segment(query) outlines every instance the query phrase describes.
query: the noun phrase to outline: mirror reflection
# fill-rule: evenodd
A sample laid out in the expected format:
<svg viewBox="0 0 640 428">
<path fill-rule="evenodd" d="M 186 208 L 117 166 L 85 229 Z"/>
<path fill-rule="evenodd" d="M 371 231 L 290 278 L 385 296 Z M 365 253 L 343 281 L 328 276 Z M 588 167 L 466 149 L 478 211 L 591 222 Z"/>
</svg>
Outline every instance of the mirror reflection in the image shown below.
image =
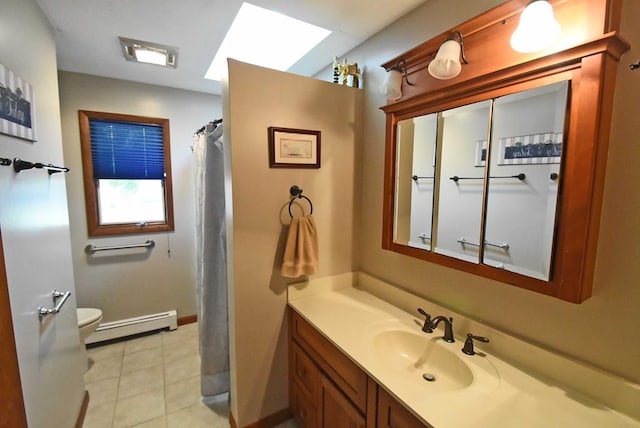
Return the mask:
<svg viewBox="0 0 640 428">
<path fill-rule="evenodd" d="M 491 176 L 510 176 L 523 174 L 527 177 L 523 180 L 489 180 L 488 187 L 485 232 L 485 248 L 483 263 L 540 279 L 549 280 L 558 193 L 558 186 L 567 99 L 568 83 L 566 81 L 498 98 L 494 102 L 490 171 Z M 501 248 L 487 243 L 502 244 Z"/>
<path fill-rule="evenodd" d="M 397 123 L 396 184 L 396 223 L 394 241 L 406 245 L 427 250 L 431 248 L 432 232 L 432 222 L 435 174 L 437 126 L 438 114 L 431 114 L 401 121 Z"/>
<path fill-rule="evenodd" d="M 434 243 L 435 252 L 475 263 L 479 261 L 478 248 L 481 227 L 484 174 L 483 162 L 478 158 L 481 154 L 479 147 L 486 143 L 488 135 L 491 101 L 484 101 L 442 112 L 442 152 L 440 162 L 437 233 L 437 243 Z"/>
<path fill-rule="evenodd" d="M 569 83 L 564 81 L 431 114 L 398 121 L 396 130 L 394 243 L 422 249 L 477 264 L 483 264 L 544 280 L 550 280 L 563 138 Z"/>
</svg>

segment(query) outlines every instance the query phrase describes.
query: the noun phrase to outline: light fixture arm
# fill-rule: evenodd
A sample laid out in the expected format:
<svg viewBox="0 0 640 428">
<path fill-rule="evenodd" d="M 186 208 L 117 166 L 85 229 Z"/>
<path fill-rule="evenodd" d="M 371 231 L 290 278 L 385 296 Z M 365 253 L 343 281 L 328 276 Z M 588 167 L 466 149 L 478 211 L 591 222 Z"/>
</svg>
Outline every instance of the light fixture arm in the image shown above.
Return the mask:
<svg viewBox="0 0 640 428">
<path fill-rule="evenodd" d="M 465 50 L 463 37 L 461 32 L 459 31 L 455 31 L 452 36 L 448 37 L 445 41 L 453 40 L 459 43 L 461 47 L 461 55 L 462 61 L 464 64 L 468 64 L 468 62 L 465 55 Z"/>
<path fill-rule="evenodd" d="M 401 59 L 397 61 L 395 65 L 391 67 L 388 71 L 392 71 L 395 70 L 400 71 L 405 81 L 409 86 L 413 86 L 413 82 L 412 84 L 408 79 L 406 61 L 403 59 Z"/>
</svg>

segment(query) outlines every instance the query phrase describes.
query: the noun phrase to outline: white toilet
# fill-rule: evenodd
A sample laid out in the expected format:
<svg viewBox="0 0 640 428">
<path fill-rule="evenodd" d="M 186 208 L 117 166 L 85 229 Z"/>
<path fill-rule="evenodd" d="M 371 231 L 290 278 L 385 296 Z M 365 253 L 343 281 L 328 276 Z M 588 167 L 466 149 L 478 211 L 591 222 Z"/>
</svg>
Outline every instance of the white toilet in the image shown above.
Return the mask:
<svg viewBox="0 0 640 428">
<path fill-rule="evenodd" d="M 77 315 L 80 334 L 80 338 L 82 346 L 82 351 L 84 354 L 84 360 L 86 365 L 85 372 L 89 367 L 89 361 L 86 352 L 85 339 L 91 335 L 99 326 L 103 316 L 101 309 L 89 308 L 77 308 Z"/>
</svg>

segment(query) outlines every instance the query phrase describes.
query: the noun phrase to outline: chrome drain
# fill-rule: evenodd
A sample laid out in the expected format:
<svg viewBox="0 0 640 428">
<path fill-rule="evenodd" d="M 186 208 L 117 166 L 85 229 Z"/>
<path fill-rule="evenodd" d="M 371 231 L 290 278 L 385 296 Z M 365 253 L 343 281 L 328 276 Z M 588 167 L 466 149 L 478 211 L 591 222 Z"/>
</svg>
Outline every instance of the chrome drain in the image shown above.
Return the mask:
<svg viewBox="0 0 640 428">
<path fill-rule="evenodd" d="M 436 378 L 433 374 L 429 373 L 425 373 L 422 375 L 423 379 L 424 379 L 429 382 L 433 382 L 437 379 Z"/>
</svg>

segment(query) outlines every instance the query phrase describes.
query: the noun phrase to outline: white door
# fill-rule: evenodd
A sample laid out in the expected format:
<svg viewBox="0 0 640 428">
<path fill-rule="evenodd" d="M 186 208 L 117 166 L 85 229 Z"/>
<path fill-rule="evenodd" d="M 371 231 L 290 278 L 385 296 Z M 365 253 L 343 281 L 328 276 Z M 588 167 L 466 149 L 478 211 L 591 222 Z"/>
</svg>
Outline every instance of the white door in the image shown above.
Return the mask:
<svg viewBox="0 0 640 428">
<path fill-rule="evenodd" d="M 71 262 L 69 230 L 64 176 L 60 174 L 49 176 L 45 170 L 31 170 L 14 173 L 11 168 L 3 167 L 0 173 L 0 226 L 2 230 L 6 272 L 19 368 L 28 424 L 30 428 L 73 427 L 77 420 L 84 392 L 79 334 L 77 323 L 74 280 Z M 72 292 L 71 296 L 62 307 L 59 313 L 40 318 L 37 311 L 39 306 L 53 308 L 53 289 Z"/>
</svg>

